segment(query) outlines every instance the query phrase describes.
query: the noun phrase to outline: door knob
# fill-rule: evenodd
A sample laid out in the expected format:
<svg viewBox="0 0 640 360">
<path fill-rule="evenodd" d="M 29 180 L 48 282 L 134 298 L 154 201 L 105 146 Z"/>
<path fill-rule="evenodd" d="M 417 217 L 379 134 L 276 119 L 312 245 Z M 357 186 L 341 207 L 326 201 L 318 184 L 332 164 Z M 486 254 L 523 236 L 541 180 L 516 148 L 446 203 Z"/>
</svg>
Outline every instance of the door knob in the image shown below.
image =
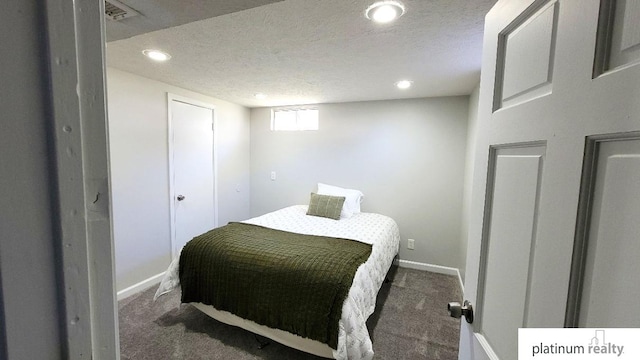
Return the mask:
<svg viewBox="0 0 640 360">
<path fill-rule="evenodd" d="M 448 311 L 451 317 L 458 319 L 463 315 L 468 323 L 473 323 L 474 318 L 473 317 L 473 307 L 471 303 L 467 300 L 465 300 L 462 306 L 459 302 L 450 302 L 447 307 L 448 307 Z"/>
<path fill-rule="evenodd" d="M 183 195 L 178 195 L 177 198 L 178 201 L 181 201 L 185 199 L 185 196 Z"/>
</svg>

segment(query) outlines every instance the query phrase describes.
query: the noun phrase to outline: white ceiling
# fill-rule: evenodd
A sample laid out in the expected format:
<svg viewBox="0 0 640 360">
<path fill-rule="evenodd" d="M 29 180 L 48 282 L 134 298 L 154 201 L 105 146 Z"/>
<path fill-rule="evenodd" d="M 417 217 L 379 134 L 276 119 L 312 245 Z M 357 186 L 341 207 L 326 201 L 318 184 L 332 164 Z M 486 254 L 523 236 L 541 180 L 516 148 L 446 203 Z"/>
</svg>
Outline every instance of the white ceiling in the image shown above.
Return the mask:
<svg viewBox="0 0 640 360">
<path fill-rule="evenodd" d="M 111 41 L 123 39 L 149 32 L 177 26 L 195 21 L 224 15 L 273 3 L 284 0 L 242 0 L 238 1 L 228 0 L 185 0 L 181 1 L 171 0 L 117 0 L 142 15 L 129 18 L 119 21 L 108 21 L 106 28 L 107 41 Z M 112 1 L 114 5 L 118 4 Z"/>
<path fill-rule="evenodd" d="M 431 97 L 469 94 L 479 81 L 484 17 L 496 0 L 403 0 L 407 12 L 393 24 L 382 25 L 373 23 L 365 18 L 364 11 L 375 0 L 287 0 L 257 7 L 254 0 L 243 10 L 183 24 L 107 43 L 107 65 L 116 68 L 248 107 L 253 107 Z M 148 48 L 157 48 L 172 54 L 172 59 L 165 63 L 154 63 L 143 56 L 141 51 Z M 394 83 L 402 78 L 414 81 L 413 87 L 407 90 L 396 89 Z M 253 96 L 258 92 L 269 96 L 261 101 Z M 243 9 L 239 0 L 226 0 Z M 203 0 L 188 0 L 201 6 Z M 187 1 L 180 1 L 182 7 Z"/>
</svg>

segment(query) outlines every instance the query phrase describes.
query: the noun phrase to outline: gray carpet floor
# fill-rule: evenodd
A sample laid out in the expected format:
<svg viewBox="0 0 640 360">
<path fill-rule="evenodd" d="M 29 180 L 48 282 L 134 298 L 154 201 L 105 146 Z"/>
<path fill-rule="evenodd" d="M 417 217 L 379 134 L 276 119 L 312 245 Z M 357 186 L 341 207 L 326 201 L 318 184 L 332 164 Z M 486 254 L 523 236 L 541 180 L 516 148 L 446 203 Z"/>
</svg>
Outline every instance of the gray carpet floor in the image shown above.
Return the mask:
<svg viewBox="0 0 640 360">
<path fill-rule="evenodd" d="M 119 312 L 121 356 L 122 360 L 165 359 L 233 359 L 246 360 L 251 359 L 284 360 L 292 359 L 315 360 L 323 359 L 284 346 L 272 341 L 264 349 L 258 349 L 258 342 L 253 334 L 242 329 L 218 322 L 188 304 L 180 305 L 180 292 L 176 290 L 153 303 L 153 297 L 156 287 L 119 301 Z M 403 268 L 393 266 L 388 275 L 392 282 L 384 283 L 378 295 L 376 309 L 367 322 L 377 360 L 390 359 L 414 359 L 453 360 L 457 359 L 459 331 L 460 322 L 448 316 L 446 306 L 449 301 L 460 301 L 461 297 L 457 277 Z"/>
</svg>

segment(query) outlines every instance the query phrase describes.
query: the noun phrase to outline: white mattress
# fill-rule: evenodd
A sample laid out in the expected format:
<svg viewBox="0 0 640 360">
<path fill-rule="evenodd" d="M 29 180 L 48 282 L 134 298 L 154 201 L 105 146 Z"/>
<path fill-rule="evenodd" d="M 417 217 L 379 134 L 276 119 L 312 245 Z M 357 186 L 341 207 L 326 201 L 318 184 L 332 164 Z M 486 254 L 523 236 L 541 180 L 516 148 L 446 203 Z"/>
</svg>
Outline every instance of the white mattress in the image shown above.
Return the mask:
<svg viewBox="0 0 640 360">
<path fill-rule="evenodd" d="M 399 248 L 400 235 L 398 227 L 394 220 L 386 216 L 372 213 L 360 213 L 348 218 L 336 220 L 306 215 L 307 205 L 296 205 L 244 221 L 244 222 L 276 229 L 304 234 L 328 236 L 356 240 L 372 245 L 372 252 L 367 261 L 358 268 L 354 277 L 354 281 L 343 306 L 341 319 L 339 323 L 338 347 L 333 352 L 333 357 L 340 360 L 353 359 L 372 359 L 373 355 L 372 345 L 366 325 L 366 320 L 374 311 L 377 294 Z M 178 267 L 178 256 L 172 262 L 156 293 L 157 297 L 174 289 L 179 286 Z"/>
</svg>

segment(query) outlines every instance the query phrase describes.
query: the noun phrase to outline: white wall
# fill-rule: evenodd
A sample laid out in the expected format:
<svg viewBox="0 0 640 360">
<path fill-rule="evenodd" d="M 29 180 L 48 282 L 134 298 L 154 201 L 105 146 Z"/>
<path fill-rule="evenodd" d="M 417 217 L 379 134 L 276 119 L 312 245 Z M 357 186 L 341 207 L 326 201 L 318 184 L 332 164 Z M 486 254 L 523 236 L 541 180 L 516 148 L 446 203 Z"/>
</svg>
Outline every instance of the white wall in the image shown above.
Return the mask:
<svg viewBox="0 0 640 360">
<path fill-rule="evenodd" d="M 465 163 L 469 97 L 436 98 L 332 104 L 320 105 L 320 130 L 307 132 L 270 132 L 270 108 L 251 109 L 251 215 L 255 216 L 293 204 L 308 204 L 310 191 L 315 191 L 317 181 L 364 191 L 363 211 L 380 213 L 391 216 L 399 223 L 402 239 L 400 259 L 454 267 L 462 266 L 460 253 L 463 186 Z M 406 250 L 407 238 L 416 239 L 415 250 Z M 270 171 L 276 171 L 277 181 L 270 181 Z"/>
<path fill-rule="evenodd" d="M 460 253 L 459 263 L 462 264 L 459 269 L 463 281 L 464 280 L 466 271 L 466 260 L 471 200 L 471 193 L 473 182 L 473 177 L 478 118 L 479 88 L 479 83 L 474 89 L 469 98 L 469 115 L 467 135 L 465 170 L 462 214 L 461 237 L 459 255 Z"/>
<path fill-rule="evenodd" d="M 169 198 L 167 103 L 167 92 L 215 105 L 217 171 L 218 209 L 218 224 L 223 225 L 230 221 L 249 218 L 249 165 L 250 111 L 246 108 L 112 68 L 107 68 L 107 77 L 111 174 L 113 201 L 113 218 L 116 267 L 116 286 L 119 291 L 165 271 L 171 260 Z"/>
</svg>

